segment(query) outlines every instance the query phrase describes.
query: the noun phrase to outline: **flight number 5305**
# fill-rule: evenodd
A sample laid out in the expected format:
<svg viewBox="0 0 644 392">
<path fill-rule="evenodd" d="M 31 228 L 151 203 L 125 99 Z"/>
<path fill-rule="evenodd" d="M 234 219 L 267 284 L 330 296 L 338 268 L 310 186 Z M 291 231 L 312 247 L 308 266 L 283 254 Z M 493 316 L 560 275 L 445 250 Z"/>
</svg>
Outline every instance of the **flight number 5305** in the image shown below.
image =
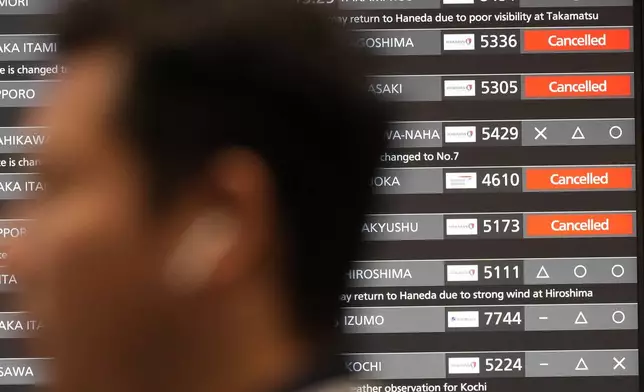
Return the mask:
<svg viewBox="0 0 644 392">
<path fill-rule="evenodd" d="M 515 80 L 482 80 L 481 83 L 481 94 L 490 96 L 509 95 L 514 95 L 518 94 L 520 90 L 520 86 L 519 81 Z"/>
</svg>

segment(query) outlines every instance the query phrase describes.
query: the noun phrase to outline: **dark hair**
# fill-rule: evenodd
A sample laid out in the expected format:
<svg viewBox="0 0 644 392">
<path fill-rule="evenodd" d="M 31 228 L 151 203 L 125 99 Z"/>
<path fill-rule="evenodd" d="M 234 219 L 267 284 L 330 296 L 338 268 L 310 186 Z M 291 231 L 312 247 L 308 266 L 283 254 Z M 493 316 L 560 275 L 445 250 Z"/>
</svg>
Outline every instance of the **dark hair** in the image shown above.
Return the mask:
<svg viewBox="0 0 644 392">
<path fill-rule="evenodd" d="M 127 55 L 129 70 L 123 109 L 127 139 L 140 153 L 154 177 L 150 188 L 156 204 L 172 199 L 169 191 L 198 176 L 217 152 L 229 147 L 244 147 L 252 150 L 264 159 L 275 177 L 279 205 L 291 257 L 284 259 L 287 282 L 295 312 L 306 331 L 317 333 L 333 326 L 350 261 L 357 258 L 363 219 L 371 194 L 369 182 L 384 144 L 384 112 L 365 88 L 365 57 L 351 47 L 344 32 L 333 26 L 317 4 L 299 5 L 293 0 L 87 0 L 68 3 L 59 27 L 59 49 L 63 56 L 104 44 L 116 47 Z"/>
</svg>

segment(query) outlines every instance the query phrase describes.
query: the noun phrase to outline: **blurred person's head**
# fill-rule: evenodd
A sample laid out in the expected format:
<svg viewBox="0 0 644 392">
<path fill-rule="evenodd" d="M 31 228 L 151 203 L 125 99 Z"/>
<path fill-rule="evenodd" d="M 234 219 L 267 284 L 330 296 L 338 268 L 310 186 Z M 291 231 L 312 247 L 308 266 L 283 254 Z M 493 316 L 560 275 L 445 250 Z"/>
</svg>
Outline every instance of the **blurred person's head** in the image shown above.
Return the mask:
<svg viewBox="0 0 644 392">
<path fill-rule="evenodd" d="M 281 383 L 295 367 L 331 345 L 346 271 L 357 254 L 361 224 L 370 192 L 368 183 L 382 147 L 382 113 L 363 88 L 362 59 L 347 47 L 344 38 L 313 5 L 296 6 L 296 0 L 170 0 L 87 0 L 72 3 L 61 19 L 59 50 L 68 72 L 52 92 L 51 105 L 31 114 L 38 122 L 49 127 L 50 138 L 40 157 L 46 190 L 27 211 L 35 222 L 28 235 L 12 249 L 27 308 L 45 323 L 38 354 L 56 357 L 56 376 L 61 387 L 97 391 L 138 389 L 155 374 L 158 390 L 189 379 L 204 387 L 215 378 L 221 391 L 259 387 L 253 383 Z"/>
</svg>

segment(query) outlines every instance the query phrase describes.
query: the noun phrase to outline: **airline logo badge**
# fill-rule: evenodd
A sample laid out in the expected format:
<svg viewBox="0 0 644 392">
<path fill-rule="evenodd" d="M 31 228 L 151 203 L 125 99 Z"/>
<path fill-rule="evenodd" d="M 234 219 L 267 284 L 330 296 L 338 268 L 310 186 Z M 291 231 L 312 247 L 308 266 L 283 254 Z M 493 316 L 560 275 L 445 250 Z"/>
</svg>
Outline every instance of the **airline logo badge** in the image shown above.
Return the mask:
<svg viewBox="0 0 644 392">
<path fill-rule="evenodd" d="M 476 126 L 445 126 L 445 134 L 444 138 L 446 143 L 475 143 L 477 140 L 477 132 Z"/>
<path fill-rule="evenodd" d="M 478 223 L 477 219 L 446 219 L 446 235 L 451 236 L 453 235 L 458 236 L 473 236 L 478 234 Z"/>
<path fill-rule="evenodd" d="M 445 188 L 449 190 L 460 190 L 477 189 L 477 173 L 473 172 L 467 173 L 446 173 L 445 178 Z"/>
<path fill-rule="evenodd" d="M 480 374 L 480 358 L 476 357 L 472 357 L 470 358 L 449 358 L 448 363 L 448 374 Z"/>
<path fill-rule="evenodd" d="M 444 80 L 444 97 L 472 97 L 476 96 L 476 82 L 473 80 Z"/>
<path fill-rule="evenodd" d="M 479 311 L 450 311 L 447 316 L 448 318 L 448 328 L 479 328 Z"/>
<path fill-rule="evenodd" d="M 475 282 L 479 280 L 478 265 L 447 265 L 447 282 Z"/>
<path fill-rule="evenodd" d="M 443 37 L 443 47 L 444 51 L 462 51 L 475 50 L 475 34 L 445 34 Z"/>
</svg>

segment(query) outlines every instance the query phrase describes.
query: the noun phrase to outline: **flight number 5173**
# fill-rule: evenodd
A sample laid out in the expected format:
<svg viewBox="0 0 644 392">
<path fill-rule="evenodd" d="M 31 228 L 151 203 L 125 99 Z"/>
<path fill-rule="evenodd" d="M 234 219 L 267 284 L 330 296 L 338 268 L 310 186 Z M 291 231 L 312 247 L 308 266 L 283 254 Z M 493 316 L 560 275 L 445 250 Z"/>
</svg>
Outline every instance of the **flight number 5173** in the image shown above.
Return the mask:
<svg viewBox="0 0 644 392">
<path fill-rule="evenodd" d="M 519 219 L 483 219 L 483 233 L 519 233 L 521 230 L 521 224 Z"/>
</svg>

